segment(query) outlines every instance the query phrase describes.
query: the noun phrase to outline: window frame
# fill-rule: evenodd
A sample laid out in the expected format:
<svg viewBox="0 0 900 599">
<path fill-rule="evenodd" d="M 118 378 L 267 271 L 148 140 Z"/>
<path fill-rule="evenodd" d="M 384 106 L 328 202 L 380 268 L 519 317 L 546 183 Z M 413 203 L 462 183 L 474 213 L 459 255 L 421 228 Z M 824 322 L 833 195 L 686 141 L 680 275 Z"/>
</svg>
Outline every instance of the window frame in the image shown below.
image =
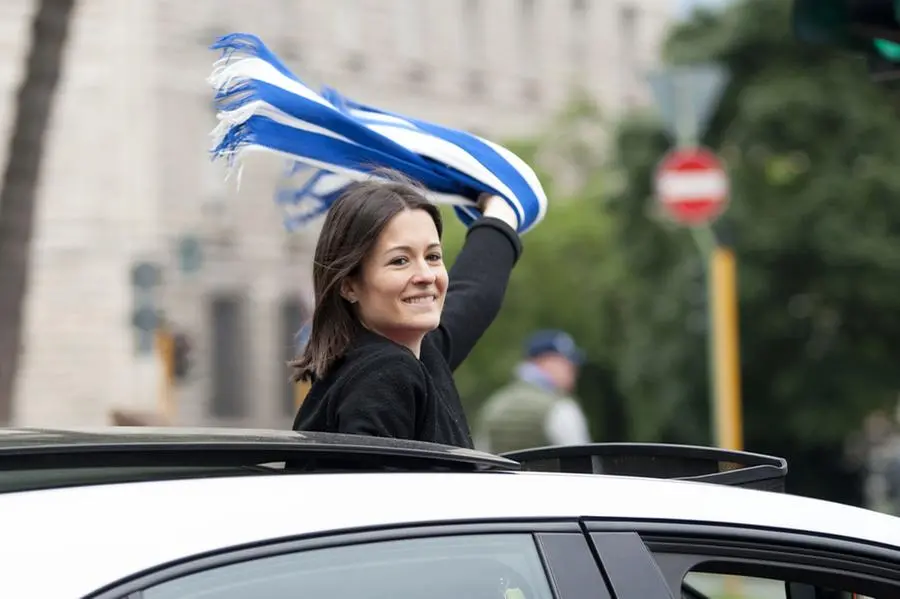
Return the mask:
<svg viewBox="0 0 900 599">
<path fill-rule="evenodd" d="M 643 540 L 635 531 L 623 531 L 609 532 L 591 532 L 589 536 L 591 544 L 602 566 L 607 583 L 614 593 L 617 599 L 675 599 L 672 589 L 651 552 Z"/>
<path fill-rule="evenodd" d="M 719 564 L 718 568 L 700 570 L 706 572 L 765 577 L 767 573 L 776 577 L 789 572 L 800 577 L 795 582 L 816 583 L 816 577 L 823 583 L 839 587 L 841 578 L 850 583 L 853 591 L 872 596 L 880 596 L 886 592 L 900 593 L 900 548 L 854 539 L 824 535 L 813 532 L 790 531 L 771 528 L 716 524 L 658 522 L 587 522 L 591 537 L 632 532 L 638 535 L 653 557 L 673 596 L 679 596 L 685 574 L 703 563 Z"/>
<path fill-rule="evenodd" d="M 577 519 L 558 520 L 431 523 L 380 527 L 358 530 L 331 531 L 286 539 L 275 539 L 254 544 L 223 548 L 215 552 L 160 565 L 112 583 L 84 597 L 84 599 L 142 599 L 144 589 L 207 570 L 259 559 L 318 550 L 381 542 L 452 536 L 503 534 L 517 534 L 530 536 L 542 565 L 544 574 L 555 599 L 613 599 Z"/>
</svg>

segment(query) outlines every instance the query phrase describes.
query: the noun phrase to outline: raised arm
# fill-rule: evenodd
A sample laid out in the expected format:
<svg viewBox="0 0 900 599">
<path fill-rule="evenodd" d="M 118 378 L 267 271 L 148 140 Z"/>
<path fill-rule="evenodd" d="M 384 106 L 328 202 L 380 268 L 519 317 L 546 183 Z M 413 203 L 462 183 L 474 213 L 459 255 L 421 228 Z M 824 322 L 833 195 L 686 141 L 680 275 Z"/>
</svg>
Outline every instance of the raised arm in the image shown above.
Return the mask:
<svg viewBox="0 0 900 599">
<path fill-rule="evenodd" d="M 496 317 L 501 307 L 511 272 L 521 253 L 522 246 L 515 228 L 518 219 L 512 209 L 501 197 L 490 197 L 484 204 L 483 217 L 470 225 L 464 245 L 449 274 L 449 286 L 439 329 L 430 334 L 449 364 L 451 370 L 455 370 L 469 354 L 474 346 Z"/>
</svg>

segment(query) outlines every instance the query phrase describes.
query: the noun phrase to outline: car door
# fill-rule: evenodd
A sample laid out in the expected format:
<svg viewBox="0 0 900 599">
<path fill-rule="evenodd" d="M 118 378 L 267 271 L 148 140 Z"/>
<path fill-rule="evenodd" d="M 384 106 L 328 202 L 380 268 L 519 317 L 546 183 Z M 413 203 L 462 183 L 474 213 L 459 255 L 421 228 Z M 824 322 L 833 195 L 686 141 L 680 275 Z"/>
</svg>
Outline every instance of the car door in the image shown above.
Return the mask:
<svg viewBox="0 0 900 599">
<path fill-rule="evenodd" d="M 547 523 L 479 523 L 381 529 L 372 531 L 336 534 L 286 541 L 247 548 L 225 549 L 217 554 L 154 569 L 89 595 L 92 599 L 242 599 L 248 597 L 263 599 L 421 599 L 614 599 L 594 558 L 588 540 L 576 521 Z"/>
<path fill-rule="evenodd" d="M 655 582 L 662 580 L 673 597 L 700 599 L 725 596 L 746 599 L 887 599 L 900 597 L 900 552 L 896 548 L 859 541 L 802 533 L 733 526 L 684 523 L 610 522 L 589 522 L 587 526 L 592 544 L 603 564 L 611 589 L 618 599 L 639 599 L 643 581 L 634 582 L 628 574 L 634 563 L 619 564 L 625 551 L 642 556 L 655 564 Z"/>
</svg>

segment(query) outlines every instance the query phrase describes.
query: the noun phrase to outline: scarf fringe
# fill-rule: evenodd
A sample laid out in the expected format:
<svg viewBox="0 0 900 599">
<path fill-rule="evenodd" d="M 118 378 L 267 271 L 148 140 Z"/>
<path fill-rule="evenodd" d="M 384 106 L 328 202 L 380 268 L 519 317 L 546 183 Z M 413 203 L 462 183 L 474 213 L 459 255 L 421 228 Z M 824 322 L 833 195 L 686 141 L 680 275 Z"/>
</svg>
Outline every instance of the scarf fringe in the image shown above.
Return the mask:
<svg viewBox="0 0 900 599">
<path fill-rule="evenodd" d="M 214 90 L 213 102 L 217 112 L 218 125 L 211 132 L 212 143 L 211 156 L 213 160 L 224 158 L 229 172 L 240 167 L 242 155 L 251 146 L 256 150 L 278 154 L 277 150 L 266 145 L 265 140 L 257 135 L 252 125 L 248 123 L 252 117 L 259 116 L 282 122 L 290 121 L 291 117 L 270 104 L 260 99 L 258 81 L 269 82 L 288 89 L 303 86 L 302 81 L 288 69 L 262 41 L 259 37 L 246 33 L 234 33 L 218 38 L 209 48 L 222 52 L 220 58 L 214 62 L 212 71 L 206 81 Z"/>
</svg>

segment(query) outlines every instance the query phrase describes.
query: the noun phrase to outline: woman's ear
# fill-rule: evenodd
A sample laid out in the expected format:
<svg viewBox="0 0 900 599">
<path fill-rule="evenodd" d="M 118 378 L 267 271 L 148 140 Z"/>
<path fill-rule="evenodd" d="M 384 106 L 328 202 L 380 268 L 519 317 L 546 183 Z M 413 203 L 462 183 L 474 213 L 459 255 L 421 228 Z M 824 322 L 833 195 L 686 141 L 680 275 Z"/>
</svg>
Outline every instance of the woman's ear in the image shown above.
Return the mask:
<svg viewBox="0 0 900 599">
<path fill-rule="evenodd" d="M 354 283 L 348 278 L 341 283 L 341 289 L 340 293 L 343 298 L 347 301 L 352 304 L 356 303 L 358 299 Z"/>
</svg>

